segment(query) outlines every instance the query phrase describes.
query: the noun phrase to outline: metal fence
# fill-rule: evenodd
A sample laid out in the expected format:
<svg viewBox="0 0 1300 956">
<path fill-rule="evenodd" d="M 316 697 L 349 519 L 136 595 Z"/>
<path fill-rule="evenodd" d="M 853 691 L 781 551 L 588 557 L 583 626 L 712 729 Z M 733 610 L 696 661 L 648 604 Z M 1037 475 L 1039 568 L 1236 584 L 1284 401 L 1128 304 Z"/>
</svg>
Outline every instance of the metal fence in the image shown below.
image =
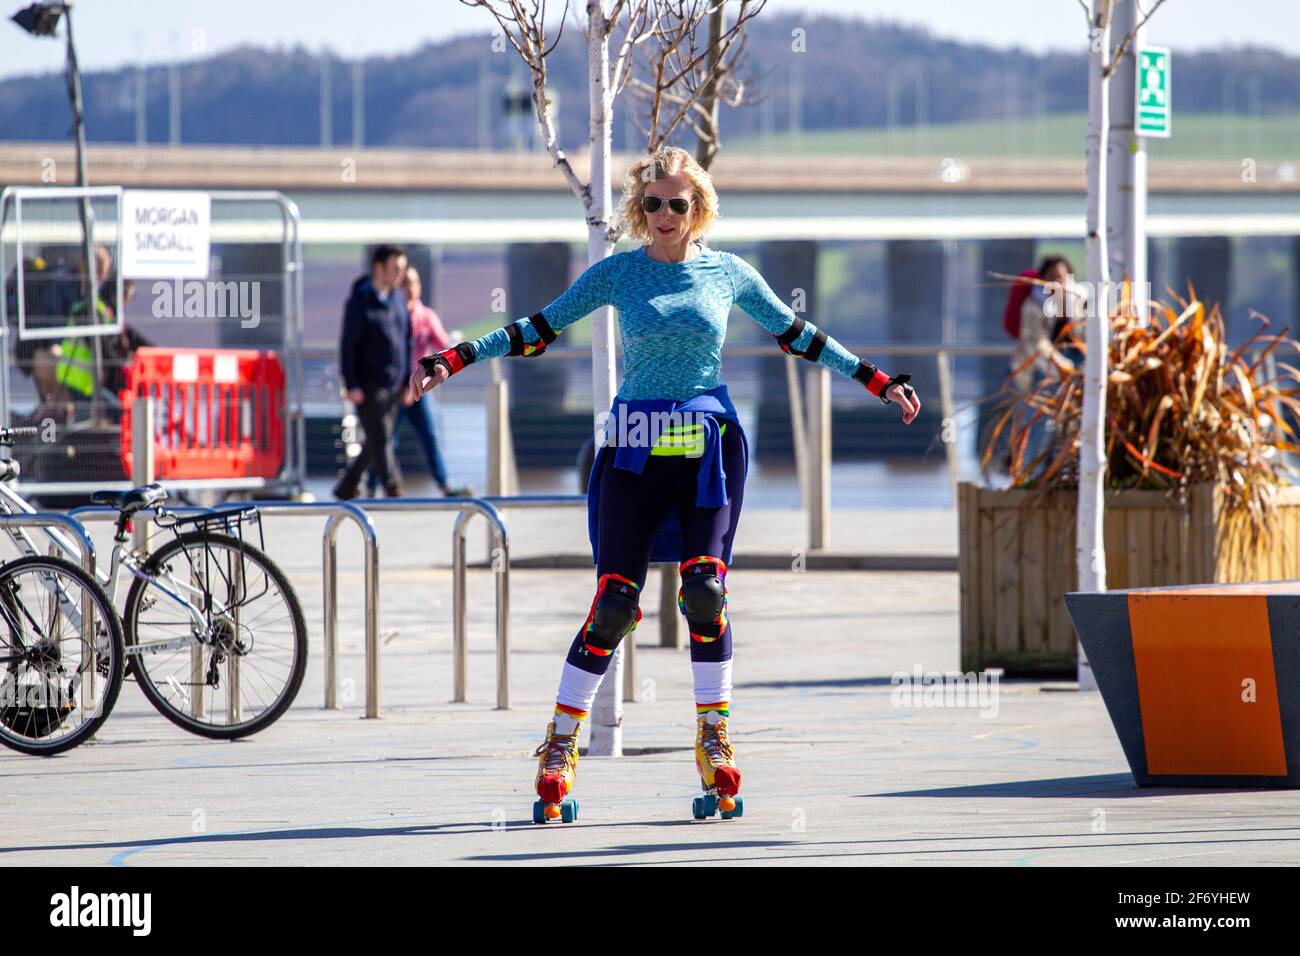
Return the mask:
<svg viewBox="0 0 1300 956">
<path fill-rule="evenodd" d="M 119 274 L 125 230 L 119 228 L 123 191 L 120 187 L 6 189 L 0 196 L 0 332 L 3 336 L 4 361 L 0 363 L 0 423 L 42 425 L 43 440 L 23 450 L 25 490 L 41 496 L 82 495 L 97 488 L 128 487 L 122 461 L 120 393 L 125 385 L 124 368 L 140 344 L 171 348 L 243 348 L 276 352 L 285 368 L 287 379 L 283 409 L 285 452 L 283 468 L 275 477 L 173 480 L 176 489 L 212 487 L 292 494 L 301 488 L 305 471 L 305 435 L 302 408 L 302 250 L 298 209 L 288 198 L 271 191 L 211 191 L 210 271 L 201 286 L 168 278 L 128 280 Z M 98 308 L 93 322 L 86 301 L 86 247 L 104 247 L 90 254 L 97 262 Z M 70 359 L 79 355 L 87 359 L 88 375 L 74 376 Z"/>
</svg>

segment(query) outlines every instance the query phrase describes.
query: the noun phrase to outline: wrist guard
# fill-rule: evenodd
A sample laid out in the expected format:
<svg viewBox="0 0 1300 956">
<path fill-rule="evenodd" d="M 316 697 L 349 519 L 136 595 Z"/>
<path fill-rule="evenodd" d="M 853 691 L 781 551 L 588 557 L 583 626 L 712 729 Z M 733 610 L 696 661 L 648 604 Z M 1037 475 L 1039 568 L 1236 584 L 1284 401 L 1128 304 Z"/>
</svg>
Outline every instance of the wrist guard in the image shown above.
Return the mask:
<svg viewBox="0 0 1300 956">
<path fill-rule="evenodd" d="M 529 343 L 525 341 L 523 334 L 518 324 L 513 322 L 505 327 L 510 344 L 509 356 L 533 357 L 542 354 L 549 345 L 557 338 L 557 334 L 543 315 L 539 312 L 530 317 L 530 322 L 540 335 L 540 343 Z"/>
<path fill-rule="evenodd" d="M 437 367 L 442 366 L 447 370 L 449 377 L 459 372 L 466 366 L 473 363 L 476 357 L 471 343 L 462 342 L 454 347 L 420 359 L 419 363 L 427 375 L 432 378 Z"/>
<path fill-rule="evenodd" d="M 901 386 L 909 399 L 914 393 L 914 389 L 908 384 L 911 375 L 907 373 L 897 375 L 891 378 L 887 376 L 870 363 L 861 359 L 859 367 L 852 377 L 863 384 L 869 392 L 875 395 L 886 405 L 894 403 L 887 397 L 888 390 L 895 385 Z"/>
<path fill-rule="evenodd" d="M 827 339 L 826 333 L 819 329 L 815 330 L 811 341 L 807 349 L 802 352 L 795 350 L 793 344 L 803 332 L 807 323 L 802 317 L 796 316 L 792 324 L 785 332 L 774 335 L 781 349 L 792 356 L 804 358 L 813 362 L 817 362 Z"/>
</svg>

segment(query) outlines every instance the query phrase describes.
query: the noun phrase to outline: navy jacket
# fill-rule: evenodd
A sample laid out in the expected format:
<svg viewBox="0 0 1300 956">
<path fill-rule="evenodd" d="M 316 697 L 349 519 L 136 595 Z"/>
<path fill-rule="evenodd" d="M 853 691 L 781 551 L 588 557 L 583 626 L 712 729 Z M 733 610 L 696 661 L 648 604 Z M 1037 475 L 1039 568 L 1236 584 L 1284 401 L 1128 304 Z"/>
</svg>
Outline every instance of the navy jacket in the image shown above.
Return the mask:
<svg viewBox="0 0 1300 956">
<path fill-rule="evenodd" d="M 354 283 L 344 311 L 340 348 L 340 374 L 347 389 L 359 388 L 371 395 L 380 390 L 396 391 L 405 387 L 411 364 L 411 326 L 403 292 L 397 286 L 390 292 L 387 303 L 381 301 L 369 276 L 363 276 Z"/>
</svg>

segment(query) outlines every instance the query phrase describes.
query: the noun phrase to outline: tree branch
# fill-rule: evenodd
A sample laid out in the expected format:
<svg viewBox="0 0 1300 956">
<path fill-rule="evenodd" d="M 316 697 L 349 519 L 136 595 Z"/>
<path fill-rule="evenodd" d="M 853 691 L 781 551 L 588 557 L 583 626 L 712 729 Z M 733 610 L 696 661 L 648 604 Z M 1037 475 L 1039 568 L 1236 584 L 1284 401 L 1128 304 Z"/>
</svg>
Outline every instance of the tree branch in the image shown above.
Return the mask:
<svg viewBox="0 0 1300 956">
<path fill-rule="evenodd" d="M 637 0 L 636 5 L 629 13 L 628 28 L 617 54 L 612 62 L 611 77 L 609 85 L 611 100 L 620 93 L 628 73 L 628 65 L 633 54 L 635 46 L 649 38 L 649 34 L 646 29 L 646 23 L 650 10 L 650 0 Z"/>
<path fill-rule="evenodd" d="M 1155 0 L 1154 4 L 1149 11 L 1144 14 L 1133 30 L 1126 35 L 1116 49 L 1110 61 L 1103 70 L 1103 79 L 1110 77 L 1118 67 L 1119 62 L 1125 54 L 1128 46 L 1135 38 L 1137 34 L 1146 24 L 1151 17 L 1163 4 L 1166 0 Z M 1139 0 L 1127 0 L 1136 4 Z M 1142 11 L 1139 5 L 1137 10 Z"/>
<path fill-rule="evenodd" d="M 523 0 L 504 0 L 505 10 L 491 0 L 461 0 L 466 6 L 485 9 L 495 17 L 503 32 L 530 71 L 532 79 L 532 100 L 547 151 L 552 157 L 553 165 L 561 171 L 576 197 L 582 201 L 586 210 L 590 208 L 591 188 L 579 178 L 558 142 L 556 131 L 546 108 L 546 90 L 547 74 L 545 58 L 555 47 L 558 39 L 547 47 L 545 27 L 546 0 L 531 0 L 531 10 L 525 10 Z M 569 8 L 571 0 L 565 0 L 565 13 Z"/>
</svg>

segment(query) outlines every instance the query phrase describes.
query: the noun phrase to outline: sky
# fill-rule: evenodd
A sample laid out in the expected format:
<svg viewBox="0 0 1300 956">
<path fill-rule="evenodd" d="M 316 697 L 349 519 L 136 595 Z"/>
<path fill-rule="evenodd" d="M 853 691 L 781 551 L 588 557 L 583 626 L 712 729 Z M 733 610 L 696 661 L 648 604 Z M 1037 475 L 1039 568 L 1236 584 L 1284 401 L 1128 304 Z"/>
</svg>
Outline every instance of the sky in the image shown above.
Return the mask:
<svg viewBox="0 0 1300 956">
<path fill-rule="evenodd" d="M 342 57 L 400 54 L 448 37 L 489 30 L 494 21 L 486 11 L 469 8 L 455 0 L 206 0 L 76 0 L 74 30 L 82 70 L 201 57 L 241 46 L 329 48 Z M 1038 51 L 1081 47 L 1084 27 L 1079 0 L 768 0 L 766 10 L 775 13 L 824 12 L 923 26 L 942 37 L 1006 47 L 1020 46 Z M 1300 0 L 1167 0 L 1148 26 L 1148 43 L 1185 50 L 1257 43 L 1300 56 Z M 30 37 L 14 24 L 0 22 L 0 78 L 62 69 L 62 42 Z M 31 0 L 0 0 L 0 11 L 7 17 Z M 563 9 L 563 0 L 548 0 L 553 9 Z M 1136 0 L 1147 8 L 1155 0 Z"/>
</svg>

